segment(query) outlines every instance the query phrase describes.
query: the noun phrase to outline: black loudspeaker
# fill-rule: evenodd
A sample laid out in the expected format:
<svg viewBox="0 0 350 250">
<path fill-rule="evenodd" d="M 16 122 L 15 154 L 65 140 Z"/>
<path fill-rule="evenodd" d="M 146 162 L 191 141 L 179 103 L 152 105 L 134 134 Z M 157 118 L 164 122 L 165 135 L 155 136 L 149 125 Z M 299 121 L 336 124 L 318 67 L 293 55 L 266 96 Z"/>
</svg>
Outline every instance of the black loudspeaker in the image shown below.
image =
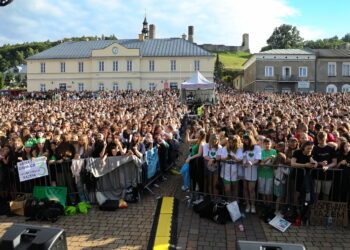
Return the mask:
<svg viewBox="0 0 350 250">
<path fill-rule="evenodd" d="M 68 250 L 67 245 L 65 233 L 63 229 L 51 228 L 43 227 L 28 225 L 15 224 L 7 230 L 7 231 L 3 236 L 0 242 L 0 249 L 3 250 Z"/>
<path fill-rule="evenodd" d="M 298 244 L 283 243 L 277 242 L 279 243 L 271 242 L 264 242 L 250 241 L 246 241 L 238 240 L 239 241 L 236 241 L 238 250 L 306 250 L 305 246 Z"/>
</svg>

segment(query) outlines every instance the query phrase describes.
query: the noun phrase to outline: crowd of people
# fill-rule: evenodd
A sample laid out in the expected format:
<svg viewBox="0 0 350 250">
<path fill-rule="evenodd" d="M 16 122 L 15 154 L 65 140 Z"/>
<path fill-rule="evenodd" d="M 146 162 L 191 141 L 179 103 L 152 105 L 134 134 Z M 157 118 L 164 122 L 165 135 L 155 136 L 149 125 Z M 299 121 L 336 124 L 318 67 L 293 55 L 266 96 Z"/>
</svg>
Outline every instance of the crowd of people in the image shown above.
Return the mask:
<svg viewBox="0 0 350 250">
<path fill-rule="evenodd" d="M 261 93 L 254 94 L 250 93 L 227 92 L 218 94 L 220 101 L 217 105 L 204 107 L 201 111 L 202 115 L 196 119 L 191 120 L 189 127 L 186 131 L 185 140 L 192 145 L 190 153 L 186 161 L 189 165 L 192 190 L 200 193 L 223 194 L 233 200 L 243 196 L 245 200 L 245 213 L 256 213 L 255 201 L 260 200 L 267 204 L 276 203 L 276 211 L 280 209 L 279 203 L 300 204 L 303 200 L 313 204 L 317 199 L 343 201 L 349 201 L 350 153 L 350 118 L 349 113 L 350 97 L 347 93 L 329 94 L 311 94 L 291 93 L 283 94 Z M 200 202 L 203 198 L 200 194 L 195 202 Z M 184 185 L 183 189 L 191 188 Z"/>
<path fill-rule="evenodd" d="M 350 97 L 347 93 L 327 94 L 311 94 L 291 93 L 283 94 L 224 91 L 217 93 L 218 103 L 201 109 L 201 115 L 195 118 L 190 118 L 184 114 L 189 113 L 188 108 L 179 102 L 179 93 L 175 91 L 139 91 L 82 92 L 26 93 L 15 99 L 0 97 L 0 190 L 2 196 L 8 195 L 15 183 L 19 184 L 16 166 L 17 162 L 44 156 L 49 163 L 81 158 L 132 155 L 143 159 L 146 150 L 155 146 L 159 148 L 160 165 L 163 170 L 170 161 L 173 141 L 180 141 L 180 130 L 182 130 L 184 141 L 191 145 L 189 155 L 185 162 L 190 164 L 189 171 L 192 190 L 215 195 L 224 195 L 235 201 L 241 193 L 246 199 L 245 212 L 256 213 L 255 200 L 260 199 L 267 203 L 284 201 L 288 198 L 294 201 L 318 199 L 348 201 L 350 169 Z M 59 185 L 53 177 L 51 185 Z M 183 186 L 184 190 L 191 187 Z"/>
<path fill-rule="evenodd" d="M 140 91 L 88 92 L 66 92 L 26 93 L 15 99 L 8 97 L 1 97 L 0 102 L 1 107 L 0 114 L 0 190 L 3 197 L 18 191 L 29 193 L 33 192 L 33 185 L 24 185 L 19 182 L 18 173 L 16 166 L 18 162 L 32 159 L 38 157 L 46 157 L 50 169 L 50 186 L 60 185 L 55 174 L 60 171 L 60 163 L 74 159 L 92 158 L 105 158 L 109 156 L 127 156 L 134 155 L 140 159 L 144 158 L 145 151 L 158 146 L 160 169 L 165 170 L 174 160 L 172 147 L 179 137 L 179 131 L 182 116 L 186 111 L 186 107 L 181 106 L 178 101 L 178 93 L 169 91 Z M 29 180 L 23 184 L 29 184 Z"/>
</svg>

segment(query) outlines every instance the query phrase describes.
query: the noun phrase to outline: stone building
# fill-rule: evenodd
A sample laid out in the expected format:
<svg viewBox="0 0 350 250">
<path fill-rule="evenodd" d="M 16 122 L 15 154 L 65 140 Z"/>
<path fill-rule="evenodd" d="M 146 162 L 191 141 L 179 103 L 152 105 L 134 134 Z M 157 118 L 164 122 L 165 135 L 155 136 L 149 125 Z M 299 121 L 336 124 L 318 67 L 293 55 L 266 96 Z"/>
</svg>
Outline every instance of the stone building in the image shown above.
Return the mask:
<svg viewBox="0 0 350 250">
<path fill-rule="evenodd" d="M 142 28 L 141 33 L 137 39 L 82 41 L 75 41 L 65 42 L 42 52 L 27 58 L 27 91 L 45 91 L 55 89 L 82 91 L 87 90 L 101 90 L 144 89 L 150 90 L 179 87 L 181 83 L 192 76 L 195 71 L 200 71 L 209 81 L 213 81 L 213 76 L 215 56 L 193 43 L 182 38 L 156 39 L 156 26 L 152 24 L 149 27 L 145 17 Z"/>
<path fill-rule="evenodd" d="M 342 92 L 350 92 L 350 50 L 342 49 L 314 49 L 317 56 L 317 66 L 316 83 L 317 81 L 316 90 L 318 92 L 325 92 L 329 93 Z"/>
<path fill-rule="evenodd" d="M 232 46 L 213 44 L 206 44 L 198 45 L 201 47 L 206 50 L 213 52 L 250 52 L 249 45 L 249 34 L 245 33 L 242 38 L 242 45 L 240 46 Z"/>
<path fill-rule="evenodd" d="M 314 91 L 315 89 L 315 67 L 316 57 L 315 52 L 304 49 L 275 49 L 254 54 L 244 65 L 244 80 L 243 89 L 256 92 L 266 91 L 271 92 Z"/>
<path fill-rule="evenodd" d="M 325 92 L 329 93 L 342 92 L 350 92 L 350 50 L 342 49 L 322 49 L 318 50 L 304 49 L 275 49 L 254 54 L 251 58 L 244 63 L 244 83 L 241 85 L 243 90 L 258 92 L 264 91 L 273 92 Z"/>
</svg>

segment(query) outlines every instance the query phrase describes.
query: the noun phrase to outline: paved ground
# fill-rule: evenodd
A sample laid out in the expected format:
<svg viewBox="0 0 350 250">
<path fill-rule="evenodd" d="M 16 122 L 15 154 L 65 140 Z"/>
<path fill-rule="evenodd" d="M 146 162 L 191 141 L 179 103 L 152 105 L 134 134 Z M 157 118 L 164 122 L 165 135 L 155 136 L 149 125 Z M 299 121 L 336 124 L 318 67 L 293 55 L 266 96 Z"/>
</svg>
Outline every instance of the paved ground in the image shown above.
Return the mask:
<svg viewBox="0 0 350 250">
<path fill-rule="evenodd" d="M 53 227 L 64 228 L 66 232 L 69 249 L 146 249 L 150 234 L 157 202 L 155 198 L 160 195 L 177 197 L 180 201 L 178 223 L 178 249 L 235 249 L 236 240 L 271 241 L 297 243 L 305 244 L 308 250 L 350 249 L 350 231 L 346 229 L 340 229 L 328 230 L 323 227 L 291 227 L 284 234 L 259 220 L 257 216 L 248 215 L 244 222 L 245 232 L 239 232 L 237 224 L 231 223 L 224 225 L 219 225 L 207 219 L 202 219 L 189 208 L 187 207 L 185 202 L 181 201 L 187 193 L 180 191 L 181 181 L 181 176 L 169 176 L 169 180 L 161 184 L 160 188 L 153 188 L 157 196 L 145 193 L 141 202 L 134 204 L 130 204 L 128 208 L 118 210 L 114 212 L 103 212 L 93 208 L 88 215 L 78 215 L 71 217 L 63 217 L 57 222 L 53 224 L 49 223 L 30 222 L 30 224 Z M 12 217 L 0 216 L 0 238 L 13 223 L 27 223 L 23 217 Z"/>
<path fill-rule="evenodd" d="M 0 238 L 4 234 L 7 229 L 15 223 L 36 225 L 61 228 L 65 229 L 67 237 L 68 246 L 70 250 L 81 249 L 146 249 L 150 235 L 154 215 L 157 203 L 156 197 L 159 195 L 170 196 L 174 196 L 179 180 L 179 176 L 173 177 L 168 181 L 160 184 L 160 188 L 152 188 L 156 195 L 154 196 L 146 192 L 140 202 L 135 204 L 129 204 L 128 208 L 118 210 L 114 212 L 103 212 L 96 208 L 91 209 L 87 215 L 83 215 L 79 214 L 75 216 L 68 217 L 66 216 L 61 218 L 55 223 L 47 223 L 31 221 L 26 222 L 24 217 L 20 216 L 10 217 L 0 216 Z"/>
<path fill-rule="evenodd" d="M 206 219 L 201 219 L 192 209 L 187 207 L 186 203 L 180 201 L 178 223 L 178 249 L 235 249 L 236 240 L 247 240 L 287 242 L 294 243 L 303 243 L 309 250 L 344 249 L 350 249 L 350 231 L 347 229 L 338 229 L 328 230 L 323 227 L 291 227 L 284 233 L 279 232 L 267 224 L 259 220 L 257 216 L 248 215 L 243 222 L 245 228 L 245 232 L 239 232 L 237 223 L 229 223 L 225 225 L 220 225 Z M 117 210 L 116 212 L 102 212 L 95 208 L 90 211 L 88 215 L 78 215 L 70 217 L 63 217 L 57 222 L 53 224 L 49 223 L 30 222 L 30 224 L 53 227 L 64 228 L 66 232 L 69 249 L 146 249 L 150 233 L 156 206 L 156 201 L 155 196 L 145 194 L 142 201 L 136 204 L 130 204 L 129 208 Z M 159 189 L 153 188 L 157 195 L 172 196 L 176 195 L 180 200 L 187 194 L 177 190 L 181 184 L 181 176 L 170 176 L 169 180 L 161 185 Z M 0 216 L 0 236 L 14 223 L 27 223 L 24 218 L 19 216 L 15 217 Z"/>
</svg>

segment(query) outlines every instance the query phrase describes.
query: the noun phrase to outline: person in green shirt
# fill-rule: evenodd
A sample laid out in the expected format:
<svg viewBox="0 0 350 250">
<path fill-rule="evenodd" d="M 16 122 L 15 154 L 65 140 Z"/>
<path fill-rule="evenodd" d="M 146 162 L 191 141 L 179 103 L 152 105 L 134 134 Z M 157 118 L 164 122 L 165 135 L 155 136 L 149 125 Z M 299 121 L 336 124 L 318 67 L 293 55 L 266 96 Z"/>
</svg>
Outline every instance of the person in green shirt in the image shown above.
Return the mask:
<svg viewBox="0 0 350 250">
<path fill-rule="evenodd" d="M 258 194 L 262 194 L 264 202 L 268 203 L 272 202 L 274 170 L 272 166 L 269 166 L 275 161 L 277 156 L 277 152 L 276 150 L 271 148 L 272 144 L 272 142 L 269 138 L 265 138 L 263 141 L 263 145 L 261 165 L 258 169 Z"/>
</svg>

